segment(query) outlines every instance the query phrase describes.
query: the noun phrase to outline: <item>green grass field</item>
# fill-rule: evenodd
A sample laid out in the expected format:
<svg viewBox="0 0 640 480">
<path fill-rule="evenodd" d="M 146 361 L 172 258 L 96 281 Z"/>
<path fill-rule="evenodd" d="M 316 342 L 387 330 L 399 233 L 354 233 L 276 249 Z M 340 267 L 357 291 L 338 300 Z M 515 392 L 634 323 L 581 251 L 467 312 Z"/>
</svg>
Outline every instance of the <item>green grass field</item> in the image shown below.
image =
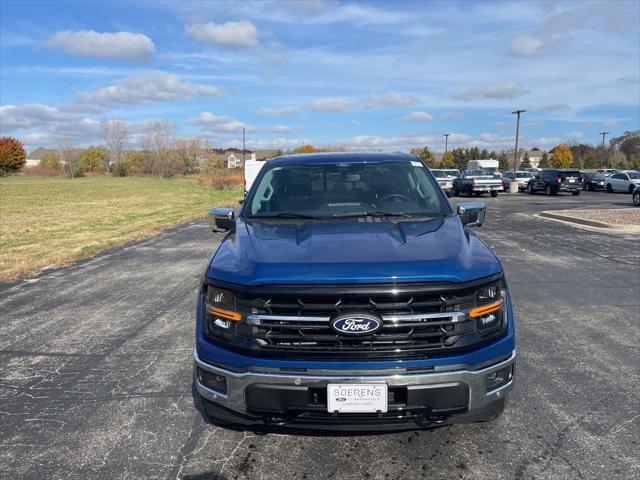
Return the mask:
<svg viewBox="0 0 640 480">
<path fill-rule="evenodd" d="M 91 255 L 102 249 L 153 235 L 168 226 L 206 215 L 208 209 L 214 206 L 234 206 L 242 194 L 241 190 L 216 191 L 191 179 L 162 179 L 146 177 L 92 177 L 69 180 L 56 177 L 0 177 L 0 281 L 39 271 L 42 267 L 62 264 Z"/>
</svg>

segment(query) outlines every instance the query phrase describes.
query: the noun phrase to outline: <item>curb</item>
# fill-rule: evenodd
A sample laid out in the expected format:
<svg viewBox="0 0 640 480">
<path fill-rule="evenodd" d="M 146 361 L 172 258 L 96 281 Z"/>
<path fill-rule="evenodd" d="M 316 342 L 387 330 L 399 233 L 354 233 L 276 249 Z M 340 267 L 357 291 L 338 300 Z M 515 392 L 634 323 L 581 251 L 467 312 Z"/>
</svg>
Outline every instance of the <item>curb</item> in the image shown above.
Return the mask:
<svg viewBox="0 0 640 480">
<path fill-rule="evenodd" d="M 538 214 L 540 217 L 563 221 L 598 228 L 611 230 L 631 232 L 631 230 L 637 228 L 635 225 L 615 225 L 591 220 L 583 219 L 562 214 L 555 213 L 551 211 L 543 211 Z"/>
</svg>

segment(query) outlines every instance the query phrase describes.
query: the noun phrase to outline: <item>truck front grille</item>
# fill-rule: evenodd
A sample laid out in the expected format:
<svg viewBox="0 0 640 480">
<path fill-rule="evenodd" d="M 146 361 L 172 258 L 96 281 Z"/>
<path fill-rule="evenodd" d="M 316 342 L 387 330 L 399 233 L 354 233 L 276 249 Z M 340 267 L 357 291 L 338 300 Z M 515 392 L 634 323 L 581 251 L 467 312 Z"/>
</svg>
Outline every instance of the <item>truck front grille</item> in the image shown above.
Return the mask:
<svg viewBox="0 0 640 480">
<path fill-rule="evenodd" d="M 319 287 L 293 288 L 284 286 L 256 292 L 247 289 L 242 292 L 235 292 L 238 311 L 242 312 L 246 319 L 237 331 L 240 340 L 231 342 L 237 347 L 267 353 L 298 357 L 335 358 L 361 357 L 376 358 L 430 356 L 473 345 L 488 338 L 485 331 L 481 336 L 477 330 L 476 322 L 468 319 L 464 312 L 475 306 L 477 285 L 444 284 L 437 288 L 433 285 L 405 285 L 400 288 L 393 286 L 363 287 Z M 349 336 L 336 332 L 331 326 L 331 320 L 336 314 L 364 312 L 376 315 L 383 320 L 383 326 L 373 334 Z"/>
</svg>

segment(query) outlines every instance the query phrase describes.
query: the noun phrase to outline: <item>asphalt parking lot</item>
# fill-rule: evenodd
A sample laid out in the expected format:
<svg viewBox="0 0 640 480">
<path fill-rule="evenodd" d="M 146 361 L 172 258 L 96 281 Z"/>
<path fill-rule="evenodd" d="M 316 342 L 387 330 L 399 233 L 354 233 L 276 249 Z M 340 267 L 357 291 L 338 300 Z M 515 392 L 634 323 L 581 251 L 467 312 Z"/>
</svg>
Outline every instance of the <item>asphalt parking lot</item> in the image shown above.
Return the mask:
<svg viewBox="0 0 640 480">
<path fill-rule="evenodd" d="M 506 478 L 639 478 L 640 399 L 640 237 L 591 230 L 533 216 L 543 210 L 594 207 L 631 207 L 630 195 L 585 192 L 581 196 L 505 195 L 484 199 L 488 208 L 486 225 L 476 231 L 503 261 L 517 316 L 518 357 L 517 382 L 504 415 L 494 423 L 456 426 L 412 432 L 363 435 L 258 432 L 224 429 L 205 423 L 194 406 L 191 384 L 194 308 L 199 276 L 221 236 L 212 234 L 203 221 L 176 227 L 157 237 L 106 252 L 66 268 L 52 270 L 35 279 L 0 286 L 0 478 L 239 478 L 292 479 L 335 478 L 371 479 Z"/>
</svg>

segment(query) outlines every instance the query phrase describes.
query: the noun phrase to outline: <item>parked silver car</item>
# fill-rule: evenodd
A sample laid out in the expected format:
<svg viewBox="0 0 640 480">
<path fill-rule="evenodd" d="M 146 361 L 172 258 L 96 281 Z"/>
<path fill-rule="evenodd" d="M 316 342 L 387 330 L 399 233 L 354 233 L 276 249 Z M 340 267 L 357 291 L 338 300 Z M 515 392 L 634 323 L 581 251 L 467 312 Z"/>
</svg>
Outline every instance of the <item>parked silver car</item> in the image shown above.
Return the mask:
<svg viewBox="0 0 640 480">
<path fill-rule="evenodd" d="M 435 177 L 438 183 L 448 197 L 451 197 L 453 185 L 452 180 L 452 176 L 448 175 L 446 170 L 438 169 L 432 169 L 431 171 Z"/>
<path fill-rule="evenodd" d="M 605 190 L 610 193 L 618 191 L 633 193 L 636 186 L 640 185 L 640 173 L 634 170 L 626 170 L 624 171 L 616 172 L 607 177 L 605 181 Z"/>
<path fill-rule="evenodd" d="M 533 173 L 526 171 L 515 171 L 515 178 L 518 184 L 518 191 L 524 191 L 527 187 L 529 179 L 533 177 Z M 502 176 L 502 181 L 505 191 L 509 190 L 509 185 L 514 177 L 514 171 L 506 171 Z"/>
</svg>

